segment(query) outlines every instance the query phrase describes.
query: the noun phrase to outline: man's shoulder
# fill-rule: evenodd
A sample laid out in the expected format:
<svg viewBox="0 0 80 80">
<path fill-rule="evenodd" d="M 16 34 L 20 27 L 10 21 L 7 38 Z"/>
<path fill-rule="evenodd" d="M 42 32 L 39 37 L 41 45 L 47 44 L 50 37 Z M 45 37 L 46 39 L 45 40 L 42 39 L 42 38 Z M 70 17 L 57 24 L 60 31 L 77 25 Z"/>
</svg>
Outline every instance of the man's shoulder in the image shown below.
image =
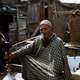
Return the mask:
<svg viewBox="0 0 80 80">
<path fill-rule="evenodd" d="M 63 41 L 62 42 L 64 41 L 59 37 L 57 37 L 58 42 L 59 41 Z"/>
<path fill-rule="evenodd" d="M 33 42 L 34 44 L 41 43 L 42 37 L 42 35 L 37 35 L 39 36 L 36 36 L 32 38 L 33 40 Z"/>
<path fill-rule="evenodd" d="M 60 41 L 63 41 L 60 37 L 55 34 L 54 33 L 53 39 Z"/>
<path fill-rule="evenodd" d="M 63 43 L 63 41 L 59 36 L 55 35 L 54 39 L 52 40 L 55 41 L 58 43 L 61 43 L 59 42 Z"/>
<path fill-rule="evenodd" d="M 39 36 L 35 36 L 35 40 L 41 40 L 42 39 L 42 35 L 37 35 Z"/>
</svg>

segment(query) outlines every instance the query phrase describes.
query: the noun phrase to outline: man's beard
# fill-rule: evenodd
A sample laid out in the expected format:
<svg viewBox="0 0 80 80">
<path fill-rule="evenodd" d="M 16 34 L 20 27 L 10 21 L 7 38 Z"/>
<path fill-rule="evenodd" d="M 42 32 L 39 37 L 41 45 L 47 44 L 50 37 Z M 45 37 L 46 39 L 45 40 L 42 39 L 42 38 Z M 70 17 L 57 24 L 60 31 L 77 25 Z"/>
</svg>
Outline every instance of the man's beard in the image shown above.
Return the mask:
<svg viewBox="0 0 80 80">
<path fill-rule="evenodd" d="M 43 35 L 43 39 L 44 41 L 48 41 L 49 39 L 49 34 L 48 36 L 45 32 L 44 34 L 41 35 Z"/>
</svg>

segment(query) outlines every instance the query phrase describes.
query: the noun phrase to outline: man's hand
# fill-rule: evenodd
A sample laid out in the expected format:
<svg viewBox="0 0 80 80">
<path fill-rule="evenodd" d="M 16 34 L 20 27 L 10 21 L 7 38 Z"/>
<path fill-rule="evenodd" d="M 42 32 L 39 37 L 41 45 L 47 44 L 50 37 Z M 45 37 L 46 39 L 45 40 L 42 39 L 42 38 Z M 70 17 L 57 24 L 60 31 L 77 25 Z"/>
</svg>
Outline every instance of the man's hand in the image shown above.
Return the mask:
<svg viewBox="0 0 80 80">
<path fill-rule="evenodd" d="M 9 54 L 9 62 L 13 61 L 11 60 L 14 59 L 16 58 L 16 55 L 13 53 Z"/>
</svg>

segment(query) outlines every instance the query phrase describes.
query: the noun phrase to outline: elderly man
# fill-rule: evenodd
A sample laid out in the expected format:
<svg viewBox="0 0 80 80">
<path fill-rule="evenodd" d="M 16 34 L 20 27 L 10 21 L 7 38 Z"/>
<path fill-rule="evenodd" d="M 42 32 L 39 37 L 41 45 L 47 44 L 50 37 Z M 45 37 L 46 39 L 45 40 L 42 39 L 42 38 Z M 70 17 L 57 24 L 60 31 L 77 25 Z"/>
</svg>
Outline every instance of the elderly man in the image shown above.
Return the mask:
<svg viewBox="0 0 80 80">
<path fill-rule="evenodd" d="M 70 76 L 69 74 L 70 74 L 69 68 L 68 66 L 67 59 L 64 53 L 64 50 L 63 41 L 58 37 L 57 36 L 54 32 L 53 34 L 53 28 L 51 22 L 48 20 L 42 20 L 39 25 L 40 27 L 40 31 L 41 35 L 37 36 L 33 42 L 34 43 L 29 44 L 14 52 L 11 53 L 9 57 L 12 58 L 17 57 L 21 60 L 23 67 L 23 76 L 24 80 L 69 80 Z"/>
</svg>

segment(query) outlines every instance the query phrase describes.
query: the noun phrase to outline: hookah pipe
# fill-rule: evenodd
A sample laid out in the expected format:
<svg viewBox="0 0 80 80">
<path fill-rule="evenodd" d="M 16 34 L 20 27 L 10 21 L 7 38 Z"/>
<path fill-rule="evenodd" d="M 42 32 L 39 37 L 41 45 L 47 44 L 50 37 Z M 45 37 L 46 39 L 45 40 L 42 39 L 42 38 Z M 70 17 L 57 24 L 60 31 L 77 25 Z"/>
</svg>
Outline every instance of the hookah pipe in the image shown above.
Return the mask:
<svg viewBox="0 0 80 80">
<path fill-rule="evenodd" d="M 9 57 L 10 52 L 10 48 L 11 46 L 9 42 L 5 41 L 4 40 L 4 44 L 2 45 L 4 45 L 5 55 L 6 64 L 7 74 L 2 80 L 17 80 L 15 78 L 11 73 L 11 67 Z"/>
</svg>

